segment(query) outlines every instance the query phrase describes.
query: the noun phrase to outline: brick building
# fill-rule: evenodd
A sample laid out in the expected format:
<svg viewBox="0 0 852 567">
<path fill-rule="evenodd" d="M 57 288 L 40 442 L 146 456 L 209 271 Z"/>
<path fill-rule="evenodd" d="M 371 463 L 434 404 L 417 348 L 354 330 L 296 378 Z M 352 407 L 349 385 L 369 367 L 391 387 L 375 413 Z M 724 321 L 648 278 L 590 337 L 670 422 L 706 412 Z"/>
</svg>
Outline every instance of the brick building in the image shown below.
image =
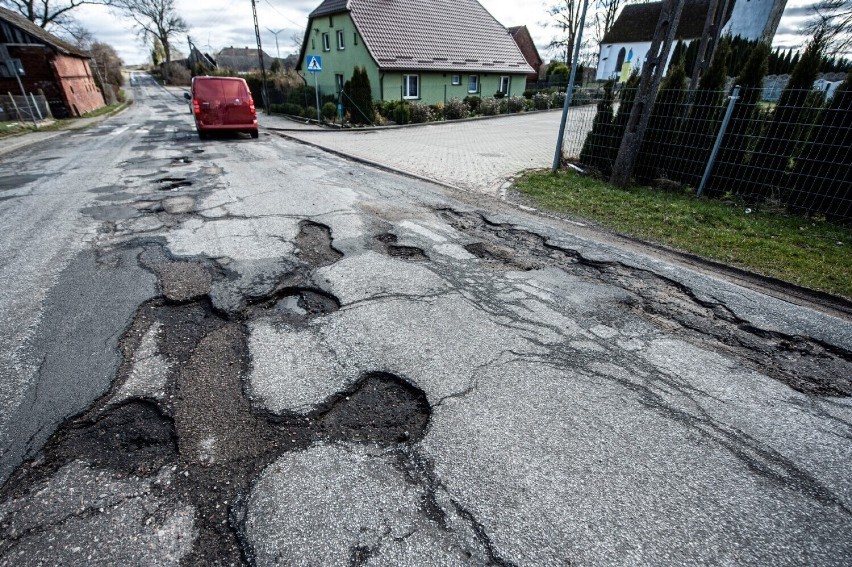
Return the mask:
<svg viewBox="0 0 852 567">
<path fill-rule="evenodd" d="M 517 26 L 507 28 L 510 34 L 517 44 L 528 63 L 536 72 L 532 73 L 527 76 L 527 81 L 537 81 L 544 78 L 547 67 L 540 55 L 527 27 L 525 26 Z"/>
<path fill-rule="evenodd" d="M 0 93 L 20 94 L 20 87 L 15 76 L 15 69 L 19 70 L 20 78 L 26 92 L 37 94 L 43 92 L 55 117 L 79 116 L 105 106 L 104 99 L 96 84 L 89 62 L 89 55 L 49 33 L 18 14 L 0 7 Z"/>
</svg>

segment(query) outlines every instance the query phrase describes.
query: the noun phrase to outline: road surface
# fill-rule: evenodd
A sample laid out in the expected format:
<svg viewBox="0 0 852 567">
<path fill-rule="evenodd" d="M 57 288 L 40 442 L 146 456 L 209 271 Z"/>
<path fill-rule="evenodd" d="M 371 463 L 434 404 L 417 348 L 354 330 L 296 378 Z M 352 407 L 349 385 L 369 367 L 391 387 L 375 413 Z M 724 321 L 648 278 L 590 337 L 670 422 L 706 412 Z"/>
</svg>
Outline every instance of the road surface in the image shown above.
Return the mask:
<svg viewBox="0 0 852 567">
<path fill-rule="evenodd" d="M 575 225 L 539 218 L 490 199 L 375 170 L 263 132 L 259 141 L 240 135 L 200 142 L 185 103 L 140 76 L 132 108 L 94 128 L 5 155 L 0 162 L 0 465 L 0 564 L 556 565 L 681 564 L 843 565 L 852 557 L 852 370 L 852 323 L 787 303 L 631 248 L 592 238 Z"/>
</svg>

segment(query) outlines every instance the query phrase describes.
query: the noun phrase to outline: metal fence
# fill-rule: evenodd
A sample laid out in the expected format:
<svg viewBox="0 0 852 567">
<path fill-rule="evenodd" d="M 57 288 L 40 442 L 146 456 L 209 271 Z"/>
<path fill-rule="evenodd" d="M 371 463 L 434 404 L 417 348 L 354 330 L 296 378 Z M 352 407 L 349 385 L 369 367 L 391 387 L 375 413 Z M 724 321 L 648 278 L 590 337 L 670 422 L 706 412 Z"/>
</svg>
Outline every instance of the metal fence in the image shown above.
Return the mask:
<svg viewBox="0 0 852 567">
<path fill-rule="evenodd" d="M 680 189 L 689 187 L 702 195 L 736 197 L 748 203 L 785 208 L 795 212 L 812 214 L 847 222 L 852 220 L 852 90 L 841 88 L 828 95 L 816 90 L 785 90 L 773 102 L 763 99 L 764 89 L 735 89 L 731 91 L 711 91 L 661 90 L 654 105 L 633 173 L 636 183 Z M 625 129 L 636 91 L 626 89 L 603 97 L 593 111 L 570 113 L 564 149 L 565 158 L 606 178 L 610 175 Z"/>
<path fill-rule="evenodd" d="M 27 121 L 40 120 L 52 118 L 50 108 L 45 96 L 29 94 L 26 98 L 22 95 L 18 96 L 7 94 L 0 95 L 0 121 Z"/>
</svg>

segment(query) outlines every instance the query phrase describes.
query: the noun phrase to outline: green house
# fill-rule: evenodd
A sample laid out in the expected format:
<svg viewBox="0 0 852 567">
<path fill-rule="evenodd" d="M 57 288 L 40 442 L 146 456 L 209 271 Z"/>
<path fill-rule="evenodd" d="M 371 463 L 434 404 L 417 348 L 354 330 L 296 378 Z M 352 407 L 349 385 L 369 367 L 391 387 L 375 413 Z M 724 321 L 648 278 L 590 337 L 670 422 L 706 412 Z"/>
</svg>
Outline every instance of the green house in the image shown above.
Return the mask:
<svg viewBox="0 0 852 567">
<path fill-rule="evenodd" d="M 310 15 L 297 67 L 311 87 L 316 81 L 322 95 L 337 94 L 358 65 L 367 69 L 374 100 L 407 100 L 430 104 L 471 95 L 488 97 L 500 92 L 509 96 L 520 96 L 525 89 L 526 76 L 533 72 L 508 30 L 475 0 L 325 0 Z M 307 67 L 311 56 L 320 56 L 323 69 L 314 76 Z"/>
</svg>

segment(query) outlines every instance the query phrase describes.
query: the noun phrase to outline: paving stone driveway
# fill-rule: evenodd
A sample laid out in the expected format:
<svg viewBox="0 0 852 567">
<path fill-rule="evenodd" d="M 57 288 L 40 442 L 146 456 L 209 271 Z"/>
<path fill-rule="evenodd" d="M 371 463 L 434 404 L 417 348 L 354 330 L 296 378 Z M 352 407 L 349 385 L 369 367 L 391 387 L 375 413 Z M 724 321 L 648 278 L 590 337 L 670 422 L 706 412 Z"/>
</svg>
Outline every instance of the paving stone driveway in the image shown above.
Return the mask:
<svg viewBox="0 0 852 567">
<path fill-rule="evenodd" d="M 287 128 L 285 135 L 335 151 L 462 188 L 494 194 L 498 191 L 505 180 L 524 170 L 551 167 L 559 127 L 560 111 L 550 111 L 457 122 L 446 122 L 402 128 L 334 131 L 306 128 L 283 118 L 266 116 L 260 118 L 262 125 L 273 128 Z M 566 144 L 581 138 L 575 130 L 579 126 L 587 129 L 595 111 L 594 105 L 571 110 L 566 133 Z"/>
</svg>

